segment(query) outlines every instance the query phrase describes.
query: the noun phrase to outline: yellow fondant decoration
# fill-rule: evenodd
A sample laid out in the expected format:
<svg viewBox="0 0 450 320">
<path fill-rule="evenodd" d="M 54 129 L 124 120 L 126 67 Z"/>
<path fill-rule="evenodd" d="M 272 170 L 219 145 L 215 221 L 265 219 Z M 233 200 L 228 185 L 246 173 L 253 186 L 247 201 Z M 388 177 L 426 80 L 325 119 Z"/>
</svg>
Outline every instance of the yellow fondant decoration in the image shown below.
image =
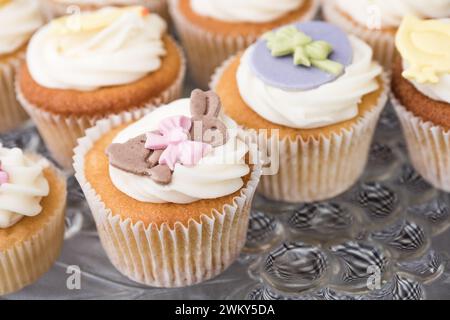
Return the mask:
<svg viewBox="0 0 450 320">
<path fill-rule="evenodd" d="M 438 20 L 422 20 L 412 16 L 405 16 L 396 36 L 396 46 L 402 57 L 408 63 L 408 68 L 403 72 L 403 76 L 408 79 L 416 81 L 420 83 L 438 83 L 441 75 L 450 73 L 450 23 L 446 23 Z"/>
<path fill-rule="evenodd" d="M 108 10 L 103 10 L 96 12 L 85 14 L 77 13 L 59 18 L 52 21 L 52 31 L 57 34 L 61 35 L 80 34 L 78 33 L 97 31 L 105 28 L 109 26 L 122 16 L 126 12 L 134 11 L 142 16 L 148 15 L 150 11 L 146 8 L 141 6 L 131 6 L 133 7 L 117 8 L 112 8 Z"/>
</svg>

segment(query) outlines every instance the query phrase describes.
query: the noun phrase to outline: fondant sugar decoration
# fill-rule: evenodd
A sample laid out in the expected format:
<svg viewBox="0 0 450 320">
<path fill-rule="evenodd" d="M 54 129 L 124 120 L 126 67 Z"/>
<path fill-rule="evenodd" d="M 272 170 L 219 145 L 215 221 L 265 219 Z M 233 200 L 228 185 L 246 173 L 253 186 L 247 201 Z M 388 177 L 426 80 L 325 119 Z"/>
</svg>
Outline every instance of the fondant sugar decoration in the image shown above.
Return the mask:
<svg viewBox="0 0 450 320">
<path fill-rule="evenodd" d="M 294 58 L 293 60 L 295 65 L 301 65 L 307 67 L 316 67 L 326 72 L 336 75 L 341 74 L 344 68 L 342 64 L 328 59 L 328 57 L 333 50 L 332 46 L 325 41 L 313 41 L 313 39 L 297 29 L 294 25 L 284 27 L 274 32 L 269 32 L 264 35 L 264 37 L 267 41 L 267 47 L 271 50 L 271 54 L 275 57 L 285 56 L 293 54 Z"/>
<path fill-rule="evenodd" d="M 420 83 L 438 83 L 441 75 L 450 73 L 450 23 L 437 20 L 421 20 L 413 16 L 406 16 L 403 21 L 396 36 L 396 46 L 403 58 L 408 63 L 408 68 L 403 72 L 403 76 L 408 79 L 416 81 Z"/>
<path fill-rule="evenodd" d="M 193 124 L 190 132 L 193 140 L 196 141 L 201 141 L 210 144 L 214 147 L 217 147 L 226 143 L 227 139 L 227 131 L 225 125 L 218 118 L 221 108 L 221 101 L 217 94 L 211 91 L 206 92 L 196 89 L 191 93 L 191 112 Z"/>
<path fill-rule="evenodd" d="M 170 184 L 172 177 L 172 173 L 177 163 L 187 166 L 194 166 L 215 147 L 221 146 L 227 142 L 226 126 L 218 118 L 220 113 L 221 105 L 219 97 L 213 92 L 204 92 L 200 90 L 193 90 L 191 97 L 191 112 L 192 118 L 184 116 L 177 116 L 166 118 L 159 123 L 157 131 L 150 132 L 132 139 L 122 144 L 111 144 L 107 149 L 110 165 L 127 172 L 138 175 L 148 176 L 158 184 Z"/>
<path fill-rule="evenodd" d="M 4 184 L 9 182 L 9 174 L 5 171 L 2 169 L 2 165 L 0 160 L 0 186 Z"/>
<path fill-rule="evenodd" d="M 106 151 L 111 165 L 122 170 L 133 174 L 149 176 L 154 181 L 161 184 L 168 184 L 171 180 L 171 170 L 166 166 L 159 165 L 159 159 L 162 153 L 162 150 L 152 151 L 144 147 L 147 139 L 145 135 L 141 135 L 128 141 L 123 144 L 111 144 Z"/>
<path fill-rule="evenodd" d="M 353 49 L 348 37 L 340 28 L 329 23 L 318 21 L 300 23 L 278 29 L 265 35 L 252 47 L 248 61 L 250 67 L 254 74 L 268 85 L 285 90 L 304 91 L 313 89 L 335 80 L 345 72 L 345 68 L 351 64 L 353 59 Z"/>
<path fill-rule="evenodd" d="M 116 8 L 109 8 L 92 13 L 82 14 L 78 16 L 66 16 L 53 20 L 51 24 L 52 31 L 56 34 L 63 35 L 69 35 L 95 31 L 103 29 L 109 26 L 124 15 L 122 14 L 133 12 L 142 17 L 149 15 L 150 11 L 146 8 L 142 6 L 130 6 L 132 7 Z"/>
<path fill-rule="evenodd" d="M 159 126 L 159 132 L 151 132 L 147 133 L 146 148 L 152 150 L 163 150 L 163 151 L 159 159 L 159 164 L 168 166 L 170 170 L 174 170 L 175 164 L 179 163 L 183 165 L 192 166 L 197 164 L 205 155 L 211 151 L 211 145 L 201 142 L 189 140 L 189 134 L 192 124 L 191 119 L 183 116 L 177 116 L 164 119 Z"/>
</svg>

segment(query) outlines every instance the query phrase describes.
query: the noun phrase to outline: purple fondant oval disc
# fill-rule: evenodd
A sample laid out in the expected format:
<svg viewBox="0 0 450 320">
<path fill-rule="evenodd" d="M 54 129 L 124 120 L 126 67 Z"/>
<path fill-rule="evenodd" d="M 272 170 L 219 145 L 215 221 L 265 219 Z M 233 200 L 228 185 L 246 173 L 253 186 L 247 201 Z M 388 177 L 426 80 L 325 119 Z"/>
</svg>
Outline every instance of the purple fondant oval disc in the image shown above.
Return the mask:
<svg viewBox="0 0 450 320">
<path fill-rule="evenodd" d="M 296 91 L 300 90 L 304 91 L 313 89 L 337 79 L 340 75 L 334 75 L 313 67 L 298 66 L 294 64 L 292 55 L 280 57 L 273 57 L 270 50 L 267 46 L 267 41 L 261 38 L 254 46 L 249 61 L 250 67 L 257 77 L 268 85 L 282 89 Z M 352 63 L 353 57 L 353 50 L 348 37 L 342 30 L 334 25 L 324 22 L 316 21 L 294 24 L 298 29 L 310 37 L 315 41 L 322 40 L 327 42 L 332 45 L 333 51 L 328 58 L 329 59 L 340 63 L 346 67 Z"/>
</svg>

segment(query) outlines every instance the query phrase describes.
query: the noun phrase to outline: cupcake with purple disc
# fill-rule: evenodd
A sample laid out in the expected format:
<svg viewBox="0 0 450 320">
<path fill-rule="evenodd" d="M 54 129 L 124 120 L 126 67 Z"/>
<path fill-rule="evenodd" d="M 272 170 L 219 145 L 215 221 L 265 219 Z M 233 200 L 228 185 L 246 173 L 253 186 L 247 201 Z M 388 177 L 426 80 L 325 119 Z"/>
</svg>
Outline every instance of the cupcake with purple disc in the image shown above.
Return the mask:
<svg viewBox="0 0 450 320">
<path fill-rule="evenodd" d="M 240 125 L 255 132 L 256 137 L 268 147 L 266 153 L 271 163 L 269 174 L 263 177 L 258 191 L 270 199 L 292 202 L 307 202 L 324 200 L 336 196 L 350 188 L 359 178 L 365 166 L 372 137 L 380 114 L 387 100 L 388 78 L 379 64 L 373 61 L 373 52 L 370 46 L 355 36 L 349 36 L 339 28 L 329 23 L 316 21 L 286 26 L 266 34 L 256 44 L 229 60 L 217 70 L 211 85 L 222 99 L 224 111 Z"/>
</svg>

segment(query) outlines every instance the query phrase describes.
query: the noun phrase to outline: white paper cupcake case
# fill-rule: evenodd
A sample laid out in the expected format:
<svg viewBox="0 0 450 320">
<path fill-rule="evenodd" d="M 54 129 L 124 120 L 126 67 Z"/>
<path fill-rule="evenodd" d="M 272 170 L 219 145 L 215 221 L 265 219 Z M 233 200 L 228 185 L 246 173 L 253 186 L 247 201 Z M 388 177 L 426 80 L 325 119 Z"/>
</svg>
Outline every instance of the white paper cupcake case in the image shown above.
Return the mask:
<svg viewBox="0 0 450 320">
<path fill-rule="evenodd" d="M 0 252 L 0 296 L 18 291 L 24 287 L 33 283 L 49 270 L 59 256 L 63 242 L 65 225 L 64 221 L 65 213 L 65 203 L 60 203 L 58 210 L 49 220 L 46 225 L 29 239 L 10 248 Z M 60 176 L 64 180 L 67 178 Z"/>
<path fill-rule="evenodd" d="M 387 102 L 390 89 L 390 74 L 382 73 L 383 89 L 375 107 L 364 114 L 350 130 L 342 129 L 340 134 L 334 134 L 330 137 L 323 136 L 318 139 L 310 139 L 306 141 L 299 137 L 294 140 L 287 138 L 277 141 L 268 141 L 264 134 L 254 135 L 253 139 L 263 143 L 268 146 L 272 146 L 269 150 L 273 157 L 274 152 L 280 155 L 274 159 L 279 160 L 279 172 L 274 175 L 262 175 L 257 191 L 268 199 L 290 202 L 311 202 L 320 201 L 332 198 L 348 190 L 361 176 L 366 165 L 370 147 L 379 117 Z M 223 73 L 235 57 L 231 57 L 216 71 L 209 86 L 214 90 Z"/>
<path fill-rule="evenodd" d="M 222 212 L 213 211 L 211 215 L 202 215 L 200 221 L 190 220 L 187 226 L 177 222 L 172 229 L 166 224 L 145 226 L 142 222 L 132 223 L 130 219 L 124 220 L 115 212 L 106 207 L 100 196 L 87 180 L 84 173 L 85 168 L 84 157 L 100 137 L 119 125 L 140 117 L 140 115 L 128 113 L 121 116 L 115 116 L 99 121 L 96 126 L 88 130 L 85 137 L 79 140 L 79 144 L 75 151 L 74 161 L 75 175 L 82 188 L 95 220 L 102 244 L 111 262 L 122 274 L 135 281 L 146 285 L 160 287 L 181 287 L 196 284 L 214 277 L 222 272 L 235 261 L 245 243 L 250 209 L 252 201 L 261 172 L 261 165 L 256 165 L 246 186 L 241 189 L 240 196 L 236 197 L 232 203 L 224 206 Z"/>
<path fill-rule="evenodd" d="M 395 54 L 395 35 L 378 30 L 371 30 L 363 26 L 358 25 L 347 17 L 339 10 L 337 8 L 334 0 L 322 0 L 322 9 L 325 20 L 342 28 L 347 33 L 356 35 L 370 45 L 373 49 L 374 58 L 382 64 L 387 70 L 391 69 L 392 64 Z"/>
<path fill-rule="evenodd" d="M 20 62 L 23 57 L 23 53 L 15 57 L 11 58 L 5 62 L 0 62 L 0 132 L 6 132 L 16 128 L 29 118 L 27 114 L 16 99 L 14 84 L 14 80 L 16 69 L 20 63 Z"/>
<path fill-rule="evenodd" d="M 28 113 L 35 123 L 47 147 L 50 151 L 54 159 L 63 167 L 68 170 L 72 170 L 72 164 L 73 150 L 76 145 L 76 140 L 84 135 L 85 130 L 91 127 L 99 120 L 110 115 L 100 116 L 64 116 L 51 113 L 41 109 L 27 101 L 21 91 L 19 83 L 19 79 L 16 79 L 16 92 L 18 100 Z M 181 60 L 181 67 L 177 78 L 174 83 L 157 97 L 148 102 L 146 106 L 130 109 L 121 113 L 122 115 L 134 109 L 147 109 L 171 102 L 181 97 L 182 93 L 186 69 L 186 63 L 182 49 L 177 46 Z"/>
<path fill-rule="evenodd" d="M 156 13 L 168 21 L 170 17 L 169 16 L 167 4 L 167 0 L 93 0 L 89 2 L 76 0 L 63 2 L 64 1 L 46 0 L 41 0 L 41 5 L 44 16 L 49 20 L 61 16 L 76 13 L 69 9 L 72 6 L 78 6 L 82 11 L 87 10 L 93 10 L 108 6 L 124 6 L 141 5 L 150 9 L 151 12 Z"/>
<path fill-rule="evenodd" d="M 177 30 L 181 38 L 189 60 L 190 74 L 197 85 L 203 88 L 207 88 L 211 76 L 216 68 L 226 59 L 240 51 L 245 49 L 257 40 L 261 36 L 257 34 L 246 36 L 222 35 L 216 34 L 206 31 L 191 23 L 178 9 L 178 0 L 169 0 L 169 10 Z M 320 6 L 319 0 L 312 0 L 313 4 L 309 12 L 305 13 L 301 20 L 302 21 L 312 20 L 316 15 Z"/>
<path fill-rule="evenodd" d="M 414 167 L 423 178 L 436 188 L 450 193 L 450 132 L 441 127 L 430 122 L 426 122 L 409 111 L 399 102 L 392 93 L 391 98 L 392 103 L 401 123 L 411 161 Z"/>
</svg>

